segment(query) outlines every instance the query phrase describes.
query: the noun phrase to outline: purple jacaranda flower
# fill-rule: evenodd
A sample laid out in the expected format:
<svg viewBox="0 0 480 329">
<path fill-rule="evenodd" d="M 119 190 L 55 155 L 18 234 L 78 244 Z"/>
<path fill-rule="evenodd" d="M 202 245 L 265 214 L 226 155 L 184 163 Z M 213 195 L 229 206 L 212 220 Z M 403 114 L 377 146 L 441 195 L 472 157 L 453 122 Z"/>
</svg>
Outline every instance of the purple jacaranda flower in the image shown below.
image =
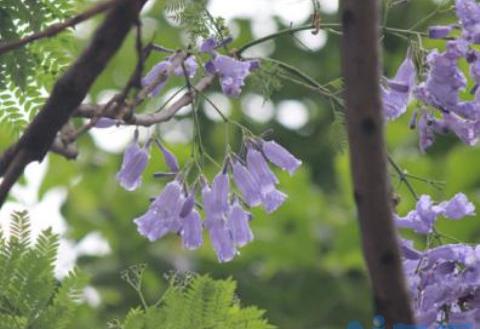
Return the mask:
<svg viewBox="0 0 480 329">
<path fill-rule="evenodd" d="M 420 259 L 422 257 L 422 253 L 414 248 L 413 241 L 410 241 L 405 239 L 401 239 L 400 242 L 400 248 L 405 259 L 416 260 Z"/>
<path fill-rule="evenodd" d="M 477 126 L 476 122 L 464 119 L 457 115 L 453 113 L 446 113 L 443 115 L 446 126 L 453 132 L 466 144 L 471 146 L 476 144 L 478 140 L 478 133 Z"/>
<path fill-rule="evenodd" d="M 202 196 L 205 213 L 206 217 L 205 221 L 205 225 L 207 229 L 217 222 L 226 222 L 229 205 L 228 199 L 229 195 L 229 184 L 228 177 L 225 172 L 221 172 L 213 180 L 211 188 L 207 185 L 204 186 L 202 190 Z"/>
<path fill-rule="evenodd" d="M 222 90 L 227 96 L 238 97 L 244 84 L 244 81 L 250 73 L 252 66 L 251 61 L 240 61 L 229 56 L 221 55 L 216 55 L 215 58 L 206 64 L 206 70 L 210 73 L 218 73 Z"/>
<path fill-rule="evenodd" d="M 427 250 L 424 254 L 428 263 L 426 263 L 427 267 L 429 268 L 436 264 L 443 262 L 452 262 L 466 264 L 469 260 L 474 254 L 474 249 L 468 245 L 460 244 L 446 244 Z"/>
<path fill-rule="evenodd" d="M 467 58 L 472 58 L 467 62 L 469 62 L 470 68 L 470 75 L 477 85 L 480 84 L 480 57 L 479 53 L 475 51 L 472 51 L 468 54 L 471 55 Z"/>
<path fill-rule="evenodd" d="M 208 230 L 211 242 L 218 258 L 219 262 L 227 262 L 232 260 L 236 256 L 237 252 L 231 232 L 228 226 L 227 227 L 227 222 L 222 220 L 214 223 L 209 226 Z"/>
<path fill-rule="evenodd" d="M 245 201 L 249 207 L 253 207 L 258 205 L 261 203 L 262 197 L 260 191 L 260 187 L 257 182 L 250 173 L 247 168 L 237 161 L 233 161 L 232 165 L 233 173 L 233 177 L 238 188 L 242 194 Z"/>
<path fill-rule="evenodd" d="M 213 52 L 218 46 L 218 44 L 215 38 L 208 38 L 203 41 L 200 46 L 200 52 L 207 53 L 213 53 Z"/>
<path fill-rule="evenodd" d="M 154 241 L 164 236 L 168 233 L 180 233 L 182 228 L 180 213 L 183 207 L 185 200 L 183 193 L 182 185 L 176 179 L 166 185 L 164 189 L 161 193 L 151 204 L 146 214 L 134 220 L 137 225 L 138 230 L 140 234 L 146 237 L 151 241 Z"/>
<path fill-rule="evenodd" d="M 302 163 L 301 161 L 296 158 L 288 151 L 285 148 L 273 141 L 262 141 L 262 148 L 263 152 L 267 159 L 277 166 L 284 170 L 288 171 L 291 175 L 295 172 Z"/>
<path fill-rule="evenodd" d="M 430 26 L 428 30 L 429 38 L 434 39 L 439 39 L 447 37 L 449 35 L 453 28 L 454 27 L 450 25 L 442 26 Z"/>
<path fill-rule="evenodd" d="M 189 56 L 184 62 L 183 66 L 181 65 L 175 68 L 174 73 L 174 74 L 178 76 L 185 77 L 185 73 L 189 79 L 193 78 L 196 74 L 198 66 L 197 62 L 193 56 Z M 185 72 L 184 70 L 185 67 Z"/>
<path fill-rule="evenodd" d="M 180 234 L 182 238 L 182 242 L 184 247 L 191 250 L 199 248 L 203 244 L 202 229 L 202 224 L 199 213 L 193 208 L 186 216 L 182 217 L 182 228 Z"/>
<path fill-rule="evenodd" d="M 480 40 L 480 8 L 475 0 L 456 0 L 456 13 L 462 26 L 463 30 L 463 35 L 465 38 L 473 43 L 478 43 Z"/>
<path fill-rule="evenodd" d="M 251 147 L 249 147 L 247 153 L 247 168 L 250 173 L 259 186 L 263 205 L 267 213 L 271 213 L 277 209 L 286 199 L 286 195 L 275 188 L 278 180 L 269 167 L 263 155 L 258 151 Z"/>
<path fill-rule="evenodd" d="M 429 69 L 426 82 L 420 84 L 415 90 L 415 96 L 420 100 L 439 109 L 443 112 L 456 111 L 459 100 L 459 92 L 466 87 L 466 78 L 458 67 L 458 61 L 462 56 L 466 56 L 468 51 L 468 44 L 463 40 L 460 39 L 447 42 L 447 50 L 440 53 L 434 49 L 427 57 L 427 61 Z"/>
<path fill-rule="evenodd" d="M 236 199 L 233 204 L 230 208 L 228 219 L 228 226 L 230 230 L 234 243 L 239 247 L 241 247 L 253 240 L 253 234 L 250 228 L 249 223 L 251 217 L 250 213 L 246 212 L 241 206 Z"/>
<path fill-rule="evenodd" d="M 407 56 L 400 66 L 394 78 L 389 83 L 387 87 L 382 87 L 383 101 L 384 112 L 386 119 L 391 120 L 395 119 L 405 113 L 412 94 L 413 87 L 415 83 L 416 72 L 414 64 L 409 54 Z"/>
<path fill-rule="evenodd" d="M 180 169 L 179 164 L 177 159 L 175 155 L 159 142 L 157 142 L 157 144 L 161 151 L 164 157 L 165 162 L 171 171 L 177 173 Z"/>
<path fill-rule="evenodd" d="M 156 64 L 142 80 L 142 87 L 147 88 L 155 84 L 156 84 L 152 90 L 149 96 L 157 96 L 165 85 L 168 78 L 168 71 L 172 65 L 168 59 L 157 64 Z"/>
<path fill-rule="evenodd" d="M 146 148 L 141 148 L 136 142 L 129 145 L 125 151 L 121 167 L 119 171 L 116 176 L 121 186 L 125 189 L 129 191 L 133 191 L 141 185 L 142 179 L 142 174 L 148 163 L 149 154 Z"/>
<path fill-rule="evenodd" d="M 435 133 L 433 125 L 435 118 L 429 113 L 422 113 L 419 117 L 418 123 L 419 141 L 419 147 L 423 154 L 434 142 L 435 140 Z"/>
<path fill-rule="evenodd" d="M 194 193 L 190 193 L 186 198 L 182 206 L 182 208 L 180 212 L 180 217 L 182 217 L 182 218 L 187 216 L 193 211 L 195 204 L 195 197 Z"/>
<path fill-rule="evenodd" d="M 114 126 L 118 124 L 118 120 L 117 120 L 110 118 L 105 117 L 101 117 L 96 120 L 94 126 L 96 128 L 104 129 L 105 128 L 109 128 Z"/>
<path fill-rule="evenodd" d="M 408 228 L 412 229 L 416 232 L 422 234 L 427 234 L 432 232 L 433 226 L 440 212 L 440 210 L 433 203 L 430 196 L 426 195 L 422 195 L 417 202 L 416 209 L 411 211 L 404 217 L 395 216 L 397 227 L 404 228 Z"/>
<path fill-rule="evenodd" d="M 433 144 L 435 139 L 434 122 L 435 118 L 429 113 L 421 113 L 418 123 L 419 139 L 419 146 L 421 151 L 424 152 Z"/>
<path fill-rule="evenodd" d="M 466 216 L 471 216 L 475 215 L 475 206 L 468 200 L 467 196 L 463 193 L 457 193 L 453 198 L 448 201 L 445 201 L 439 204 L 439 207 L 441 210 L 442 215 L 450 219 L 456 220 L 461 219 Z"/>
</svg>

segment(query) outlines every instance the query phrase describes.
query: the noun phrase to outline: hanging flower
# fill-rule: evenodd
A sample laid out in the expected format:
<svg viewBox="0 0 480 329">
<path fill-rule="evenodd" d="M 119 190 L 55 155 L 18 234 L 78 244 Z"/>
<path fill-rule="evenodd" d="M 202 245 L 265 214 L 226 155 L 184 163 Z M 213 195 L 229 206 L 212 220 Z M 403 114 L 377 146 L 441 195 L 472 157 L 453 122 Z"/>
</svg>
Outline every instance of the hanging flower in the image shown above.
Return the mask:
<svg viewBox="0 0 480 329">
<path fill-rule="evenodd" d="M 407 56 L 399 68 L 394 78 L 388 82 L 388 87 L 382 87 L 383 99 L 383 105 L 385 116 L 387 120 L 394 120 L 406 112 L 408 104 L 411 98 L 413 87 L 415 83 L 416 72 L 414 64 L 410 56 L 408 54 Z"/>
<path fill-rule="evenodd" d="M 241 92 L 241 88 L 245 85 L 245 80 L 252 70 L 258 67 L 258 61 L 240 61 L 229 56 L 221 55 L 217 54 L 214 58 L 206 64 L 206 70 L 210 73 L 219 75 L 222 91 L 227 95 L 233 97 L 238 97 Z"/>
<path fill-rule="evenodd" d="M 141 185 L 142 181 L 142 174 L 148 163 L 149 154 L 146 148 L 142 148 L 135 142 L 129 145 L 125 151 L 120 171 L 116 175 L 117 179 L 122 187 L 128 191 L 132 191 L 136 189 Z"/>
</svg>

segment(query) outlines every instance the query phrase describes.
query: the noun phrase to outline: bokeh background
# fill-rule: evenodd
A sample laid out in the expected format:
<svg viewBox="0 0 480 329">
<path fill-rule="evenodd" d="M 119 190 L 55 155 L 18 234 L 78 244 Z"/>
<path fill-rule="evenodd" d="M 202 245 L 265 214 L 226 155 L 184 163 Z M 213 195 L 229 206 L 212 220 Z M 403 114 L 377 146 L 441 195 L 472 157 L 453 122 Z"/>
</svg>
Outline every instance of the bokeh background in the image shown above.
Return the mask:
<svg viewBox="0 0 480 329">
<path fill-rule="evenodd" d="M 348 159 L 342 125 L 337 122 L 329 100 L 312 91 L 284 80 L 282 89 L 266 100 L 252 84 L 248 83 L 240 99 L 225 98 L 216 84 L 207 92 L 224 114 L 260 133 L 273 128 L 272 137 L 304 161 L 304 166 L 293 178 L 279 171 L 281 189 L 289 195 L 288 201 L 273 216 L 255 208 L 252 225 L 256 241 L 241 249 L 241 254 L 231 263 L 219 264 L 209 245 L 194 252 L 183 250 L 176 235 L 151 243 L 137 234 L 133 219 L 147 210 L 149 198 L 161 192 L 164 181 L 152 178 L 151 173 L 165 169 L 160 153 L 154 149 L 142 188 L 132 193 L 124 191 L 116 182 L 115 174 L 121 164 L 121 153 L 133 136 L 132 128 L 95 129 L 79 141 L 80 157 L 75 161 L 69 161 L 52 154 L 41 164 L 29 165 L 24 179 L 15 187 L 11 199 L 0 212 L 0 224 L 6 227 L 11 210 L 28 208 L 36 231 L 51 226 L 63 237 L 57 273 L 60 278 L 76 264 L 91 276 L 91 283 L 85 293 L 87 302 L 78 316 L 75 328 L 102 328 L 108 320 L 125 315 L 128 308 L 140 304 L 137 296 L 120 277 L 120 272 L 135 264 L 148 264 L 144 287 L 147 300 L 155 301 L 165 287 L 164 275 L 172 271 L 193 271 L 219 278 L 231 277 L 238 281 L 238 294 L 244 304 L 254 304 L 266 310 L 271 323 L 286 329 L 344 328 L 349 321 L 357 320 L 371 326 L 371 297 L 363 263 L 351 189 Z M 437 200 L 449 198 L 459 191 L 466 192 L 475 204 L 479 205 L 480 149 L 466 146 L 451 136 L 441 137 L 426 155 L 419 153 L 417 132 L 409 129 L 408 123 L 415 108 L 414 104 L 403 118 L 387 126 L 388 152 L 401 166 L 416 176 L 446 182 L 441 190 L 419 180 L 412 181 L 417 192 L 430 194 Z M 210 0 L 209 8 L 213 15 L 226 17 L 234 39 L 233 48 L 286 27 L 310 23 L 313 10 L 311 0 Z M 247 56 L 281 59 L 307 73 L 323 84 L 340 78 L 340 35 L 326 31 L 313 35 L 307 31 L 292 36 L 288 35 L 251 49 Z M 134 39 L 132 34 L 94 87 L 85 102 L 104 102 L 123 87 L 135 65 Z M 424 31 L 429 25 L 455 21 L 451 13 L 439 13 L 427 20 L 422 20 L 437 9 L 439 1 L 396 1 L 388 15 L 387 26 L 406 29 L 416 24 L 415 30 Z M 150 0 L 143 13 L 144 39 L 172 48 L 180 47 L 188 40 L 173 20 L 160 10 L 160 1 Z M 159 133 L 184 164 L 189 158 L 193 133 L 193 122 L 188 107 L 170 122 L 159 125 Z M 219 161 L 223 159 L 225 147 L 225 125 L 209 104 L 202 104 L 200 116 L 202 138 L 209 153 Z M 409 39 L 386 33 L 382 38 L 385 76 L 392 76 L 403 59 L 411 41 L 419 41 L 413 36 Z M 479 218 L 470 218 L 462 222 L 440 222 L 439 230 L 464 241 L 477 242 L 480 236 Z M 154 111 L 183 84 L 181 79 L 171 79 L 161 96 L 151 101 L 138 111 Z M 397 211 L 403 214 L 413 206 L 414 200 L 392 171 L 392 183 L 400 199 Z M 86 43 L 100 18 L 80 25 L 75 32 L 77 43 L 69 52 L 78 53 Z M 321 22 L 338 22 L 338 0 L 321 0 Z M 0 150 L 15 140 L 8 131 L 0 131 Z M 229 138 L 234 148 L 239 146 L 240 133 L 230 128 Z M 424 48 L 443 47 L 442 42 L 423 41 Z M 147 63 L 148 68 L 163 58 L 157 53 Z M 216 169 L 212 167 L 206 170 L 212 178 Z M 83 1 L 78 10 L 92 4 Z M 152 131 L 142 130 L 141 136 L 148 136 Z"/>
</svg>

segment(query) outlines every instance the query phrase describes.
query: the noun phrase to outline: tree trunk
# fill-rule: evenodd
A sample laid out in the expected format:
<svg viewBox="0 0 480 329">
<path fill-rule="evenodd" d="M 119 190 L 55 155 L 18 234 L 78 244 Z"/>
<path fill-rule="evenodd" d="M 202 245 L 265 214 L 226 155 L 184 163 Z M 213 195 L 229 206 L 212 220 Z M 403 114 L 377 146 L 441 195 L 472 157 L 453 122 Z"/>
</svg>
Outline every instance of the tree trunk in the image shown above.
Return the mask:
<svg viewBox="0 0 480 329">
<path fill-rule="evenodd" d="M 376 314 L 384 317 L 386 328 L 392 328 L 394 324 L 414 324 L 414 317 L 411 310 L 408 292 L 405 285 L 395 227 L 392 218 L 391 191 L 386 169 L 386 156 L 383 132 L 383 114 L 380 93 L 379 18 L 379 0 L 343 0 L 341 17 L 343 26 L 342 49 L 342 68 L 345 84 L 346 112 L 352 175 L 354 183 L 354 194 L 362 237 L 363 250 L 373 289 Z"/>
</svg>

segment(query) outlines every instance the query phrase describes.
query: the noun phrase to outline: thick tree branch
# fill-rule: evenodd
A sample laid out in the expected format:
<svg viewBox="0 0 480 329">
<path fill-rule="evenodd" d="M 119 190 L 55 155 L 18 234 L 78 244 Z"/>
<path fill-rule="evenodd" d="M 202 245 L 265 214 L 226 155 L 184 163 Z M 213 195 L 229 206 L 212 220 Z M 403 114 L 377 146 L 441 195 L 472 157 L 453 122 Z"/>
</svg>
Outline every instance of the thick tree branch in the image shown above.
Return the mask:
<svg viewBox="0 0 480 329">
<path fill-rule="evenodd" d="M 192 101 L 192 95 L 190 92 L 186 92 L 177 100 L 161 111 L 153 113 L 141 114 L 133 114 L 132 116 L 123 118 L 122 120 L 125 125 L 132 125 L 148 127 L 158 123 L 164 122 L 169 120 L 180 110 L 184 107 L 190 105 Z M 103 105 L 87 104 L 81 104 L 74 113 L 74 117 L 93 118 L 99 112 Z M 215 78 L 215 75 L 208 75 L 201 79 L 193 88 L 198 92 L 205 91 L 211 85 Z M 116 112 L 113 108 L 101 115 L 102 117 L 113 118 L 117 118 Z"/>
<path fill-rule="evenodd" d="M 387 328 L 392 328 L 394 324 L 414 324 L 414 318 L 410 307 L 409 296 L 405 286 L 396 232 L 393 222 L 389 183 L 386 168 L 386 155 L 383 137 L 383 114 L 380 96 L 379 35 L 378 0 L 343 0 L 342 17 L 343 30 L 342 45 L 342 67 L 345 80 L 346 114 L 350 147 L 351 165 L 354 183 L 354 193 L 362 235 L 364 254 L 372 282 L 375 301 L 376 313 L 385 317 Z"/>
<path fill-rule="evenodd" d="M 146 0 L 117 0 L 105 20 L 95 33 L 89 46 L 56 83 L 46 104 L 28 127 L 18 142 L 6 151 L 0 160 L 0 175 L 4 177 L 0 187 L 0 206 L 3 205 L 9 191 L 22 173 L 27 164 L 34 161 L 41 161 L 51 146 L 58 132 L 67 122 L 72 114 L 82 101 L 93 83 L 104 69 L 110 60 L 120 47 L 132 26 L 138 18 L 139 13 Z"/>
<path fill-rule="evenodd" d="M 50 26 L 44 30 L 27 36 L 21 39 L 10 42 L 0 43 L 0 55 L 40 39 L 52 37 L 70 27 L 72 27 L 100 13 L 105 11 L 114 5 L 117 0 L 111 0 L 99 3 L 95 6 L 90 8 L 83 12 L 63 22 L 54 24 Z"/>
</svg>

